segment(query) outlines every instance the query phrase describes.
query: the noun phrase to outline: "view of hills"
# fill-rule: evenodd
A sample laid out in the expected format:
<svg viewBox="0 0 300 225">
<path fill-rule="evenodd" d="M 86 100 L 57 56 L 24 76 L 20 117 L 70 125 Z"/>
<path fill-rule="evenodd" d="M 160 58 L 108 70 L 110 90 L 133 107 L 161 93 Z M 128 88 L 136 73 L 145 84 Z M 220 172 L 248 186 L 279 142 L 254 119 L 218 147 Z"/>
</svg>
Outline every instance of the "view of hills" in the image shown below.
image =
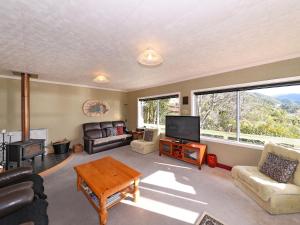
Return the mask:
<svg viewBox="0 0 300 225">
<path fill-rule="evenodd" d="M 300 138 L 300 94 L 295 94 L 272 96 L 252 91 L 240 92 L 240 119 L 239 123 L 241 133 L 254 135 L 253 138 L 256 139 L 260 136 L 267 136 L 291 138 Z M 201 96 L 200 105 L 200 111 L 201 125 L 202 129 L 231 133 L 236 131 L 237 124 L 236 117 L 236 93 L 233 92 L 229 93 L 220 93 Z"/>
<path fill-rule="evenodd" d="M 275 96 L 276 99 L 281 100 L 287 100 L 295 102 L 299 104 L 300 104 L 300 94 L 284 94 L 286 95 L 281 95 Z"/>
</svg>

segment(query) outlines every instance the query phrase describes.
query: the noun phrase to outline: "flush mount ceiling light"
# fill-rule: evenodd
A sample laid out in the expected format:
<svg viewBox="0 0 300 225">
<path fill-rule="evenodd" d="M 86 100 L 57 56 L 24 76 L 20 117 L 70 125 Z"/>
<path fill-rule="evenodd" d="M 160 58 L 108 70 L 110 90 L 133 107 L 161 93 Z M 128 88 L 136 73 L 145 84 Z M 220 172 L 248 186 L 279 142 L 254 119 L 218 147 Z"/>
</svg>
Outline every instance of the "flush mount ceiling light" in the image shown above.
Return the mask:
<svg viewBox="0 0 300 225">
<path fill-rule="evenodd" d="M 157 66 L 161 64 L 163 62 L 163 58 L 156 52 L 152 49 L 149 48 L 140 54 L 137 60 L 140 64 L 147 66 Z"/>
<path fill-rule="evenodd" d="M 98 75 L 93 81 L 97 83 L 105 83 L 109 82 L 108 78 L 104 75 Z"/>
</svg>

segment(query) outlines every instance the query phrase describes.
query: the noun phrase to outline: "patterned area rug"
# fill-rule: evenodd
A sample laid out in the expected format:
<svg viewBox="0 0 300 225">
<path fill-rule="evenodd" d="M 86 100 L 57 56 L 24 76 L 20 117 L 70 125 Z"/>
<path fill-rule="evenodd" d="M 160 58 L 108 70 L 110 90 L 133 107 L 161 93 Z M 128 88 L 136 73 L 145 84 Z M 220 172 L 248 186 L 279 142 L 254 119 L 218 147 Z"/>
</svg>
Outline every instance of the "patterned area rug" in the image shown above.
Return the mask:
<svg viewBox="0 0 300 225">
<path fill-rule="evenodd" d="M 214 218 L 206 212 L 204 212 L 200 218 L 196 221 L 195 225 L 225 225 L 224 223 L 219 221 L 218 219 Z"/>
</svg>

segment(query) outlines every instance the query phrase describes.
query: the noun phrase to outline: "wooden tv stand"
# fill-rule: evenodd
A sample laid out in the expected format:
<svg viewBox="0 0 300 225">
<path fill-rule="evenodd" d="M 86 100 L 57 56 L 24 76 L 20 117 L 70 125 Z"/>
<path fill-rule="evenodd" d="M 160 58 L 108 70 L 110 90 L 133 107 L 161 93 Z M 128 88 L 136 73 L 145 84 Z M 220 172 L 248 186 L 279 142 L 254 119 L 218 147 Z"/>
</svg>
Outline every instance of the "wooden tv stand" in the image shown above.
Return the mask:
<svg viewBox="0 0 300 225">
<path fill-rule="evenodd" d="M 206 150 L 207 146 L 206 145 L 195 142 L 191 142 L 185 143 L 183 144 L 175 141 L 175 139 L 167 138 L 162 138 L 161 140 L 160 138 L 159 149 L 159 155 L 161 156 L 162 154 L 174 158 L 196 165 L 201 169 L 201 165 L 206 161 L 206 156 L 207 152 Z"/>
</svg>

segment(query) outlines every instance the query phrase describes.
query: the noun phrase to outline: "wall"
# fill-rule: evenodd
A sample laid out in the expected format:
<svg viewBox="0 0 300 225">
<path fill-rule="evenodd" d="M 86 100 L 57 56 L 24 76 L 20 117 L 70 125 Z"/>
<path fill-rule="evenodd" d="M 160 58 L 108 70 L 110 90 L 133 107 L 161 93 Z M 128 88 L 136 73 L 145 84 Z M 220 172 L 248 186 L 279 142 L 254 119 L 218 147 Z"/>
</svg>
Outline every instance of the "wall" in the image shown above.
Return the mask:
<svg viewBox="0 0 300 225">
<path fill-rule="evenodd" d="M 205 77 L 171 84 L 137 91 L 129 92 L 128 97 L 128 103 L 129 127 L 132 129 L 136 128 L 137 124 L 137 98 L 142 97 L 177 92 L 181 92 L 181 96 L 189 96 L 189 105 L 181 105 L 181 112 L 185 114 L 191 114 L 191 90 L 204 89 L 223 86 L 234 85 L 278 79 L 300 76 L 300 58 L 294 59 L 248 68 Z M 217 154 L 217 155 L 221 163 L 231 166 L 240 164 L 241 165 L 256 165 L 259 159 L 261 152 L 262 151 L 251 147 L 234 146 L 222 143 L 218 143 L 209 141 L 202 141 L 208 145 L 208 152 Z"/>
<path fill-rule="evenodd" d="M 72 140 L 72 144 L 82 142 L 82 133 L 81 124 L 88 122 L 118 120 L 125 119 L 126 113 L 127 94 L 123 92 L 102 90 L 82 87 L 77 87 L 64 85 L 50 84 L 31 81 L 30 85 L 31 91 L 31 100 L 30 104 L 31 110 L 31 128 L 48 128 L 48 137 L 50 142 L 67 138 Z M 5 128 L 10 131 L 21 129 L 20 88 L 20 80 L 0 78 L 0 99 L 2 106 L 0 109 L 0 130 Z M 82 109 L 83 103 L 89 99 L 99 99 L 107 102 L 111 108 L 109 112 L 100 117 L 88 117 L 83 114 Z"/>
<path fill-rule="evenodd" d="M 6 120 L 7 114 L 7 80 L 5 79 L 1 79 L 0 82 L 0 104 L 1 102 L 0 111 L 0 130 L 5 129 L 7 124 L 7 118 Z"/>
</svg>

